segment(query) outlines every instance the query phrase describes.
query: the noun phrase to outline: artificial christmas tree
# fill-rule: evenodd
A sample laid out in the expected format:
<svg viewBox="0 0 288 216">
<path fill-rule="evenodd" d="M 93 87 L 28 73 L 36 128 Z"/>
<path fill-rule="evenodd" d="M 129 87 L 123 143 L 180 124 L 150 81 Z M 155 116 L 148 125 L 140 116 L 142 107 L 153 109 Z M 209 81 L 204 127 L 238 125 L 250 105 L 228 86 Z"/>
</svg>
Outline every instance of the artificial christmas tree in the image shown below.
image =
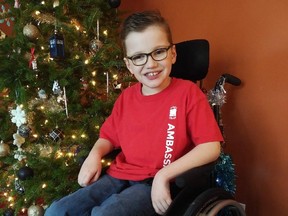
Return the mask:
<svg viewBox="0 0 288 216">
<path fill-rule="evenodd" d="M 121 1 L 93 0 L 78 1 L 58 0 L 41 1 L 19 0 L 7 0 L 4 5 L 10 7 L 2 13 L 0 19 L 14 21 L 13 35 L 0 40 L 0 142 L 0 161 L 0 213 L 6 215 L 12 214 L 28 215 L 35 211 L 43 215 L 43 208 L 55 199 L 63 196 L 77 189 L 77 175 L 83 160 L 97 139 L 100 126 L 108 115 L 119 92 L 131 78 L 125 70 L 122 53 L 117 36 L 117 31 L 120 23 L 118 7 Z"/>
</svg>

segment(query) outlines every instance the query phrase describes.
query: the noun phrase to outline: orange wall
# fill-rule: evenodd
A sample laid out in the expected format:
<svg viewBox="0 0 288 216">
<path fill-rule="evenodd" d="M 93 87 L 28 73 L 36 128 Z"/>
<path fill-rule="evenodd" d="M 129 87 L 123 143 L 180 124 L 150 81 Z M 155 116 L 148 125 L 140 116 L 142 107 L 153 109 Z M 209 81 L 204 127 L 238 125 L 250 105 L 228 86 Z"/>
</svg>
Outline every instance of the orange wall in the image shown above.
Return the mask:
<svg viewBox="0 0 288 216">
<path fill-rule="evenodd" d="M 225 150 L 233 156 L 238 177 L 237 184 L 237 200 L 246 204 L 247 216 L 262 216 L 287 215 L 288 209 L 288 144 L 286 136 L 288 132 L 288 20 L 288 0 L 279 0 L 275 1 L 269 0 L 246 0 L 238 1 L 232 0 L 202 1 L 180 0 L 182 1 L 166 0 L 123 0 L 119 10 L 136 11 L 146 9 L 159 9 L 170 23 L 174 36 L 174 41 L 179 42 L 185 40 L 199 38 L 205 38 L 210 41 L 211 51 L 210 59 L 211 59 L 208 77 L 204 83 L 205 87 L 209 89 L 221 73 L 229 72 L 241 78 L 243 82 L 242 87 L 227 86 L 229 102 L 224 106 L 223 115 L 227 140 L 227 146 Z"/>
</svg>

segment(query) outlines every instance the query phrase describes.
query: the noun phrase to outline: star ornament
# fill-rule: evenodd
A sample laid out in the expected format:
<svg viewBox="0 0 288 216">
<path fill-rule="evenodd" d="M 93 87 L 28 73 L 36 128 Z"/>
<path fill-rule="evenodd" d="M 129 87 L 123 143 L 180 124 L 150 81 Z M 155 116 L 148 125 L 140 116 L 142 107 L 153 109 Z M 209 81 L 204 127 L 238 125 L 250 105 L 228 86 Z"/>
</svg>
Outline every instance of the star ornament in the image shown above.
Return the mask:
<svg viewBox="0 0 288 216">
<path fill-rule="evenodd" d="M 14 133 L 13 136 L 14 139 L 13 144 L 19 147 L 19 149 L 24 142 L 25 142 L 25 138 L 24 138 L 20 135 L 18 133 Z"/>
<path fill-rule="evenodd" d="M 19 127 L 23 124 L 27 123 L 25 111 L 23 110 L 22 110 L 21 106 L 17 105 L 19 106 L 15 107 L 17 108 L 10 111 L 12 117 L 11 121 L 16 124 L 17 127 Z"/>
</svg>

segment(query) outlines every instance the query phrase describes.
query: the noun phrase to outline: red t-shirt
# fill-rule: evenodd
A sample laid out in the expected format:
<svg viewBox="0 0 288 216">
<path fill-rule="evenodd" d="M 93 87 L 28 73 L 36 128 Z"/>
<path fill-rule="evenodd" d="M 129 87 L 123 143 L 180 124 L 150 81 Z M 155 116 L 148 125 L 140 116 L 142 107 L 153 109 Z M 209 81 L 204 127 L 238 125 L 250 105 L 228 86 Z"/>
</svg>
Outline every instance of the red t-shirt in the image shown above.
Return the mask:
<svg viewBox="0 0 288 216">
<path fill-rule="evenodd" d="M 208 102 L 205 93 L 204 95 L 197 85 L 189 81 L 175 78 L 172 78 L 171 84 L 161 92 L 155 95 L 145 96 L 141 95 L 141 84 L 139 83 L 124 90 L 115 103 L 112 113 L 103 124 L 100 131 L 100 137 L 108 140 L 117 148 L 123 149 L 108 169 L 108 174 L 116 178 L 136 181 L 154 177 L 157 172 L 164 166 L 168 165 L 191 150 L 196 145 L 212 141 L 222 141 L 222 136 L 214 117 L 212 110 Z"/>
</svg>

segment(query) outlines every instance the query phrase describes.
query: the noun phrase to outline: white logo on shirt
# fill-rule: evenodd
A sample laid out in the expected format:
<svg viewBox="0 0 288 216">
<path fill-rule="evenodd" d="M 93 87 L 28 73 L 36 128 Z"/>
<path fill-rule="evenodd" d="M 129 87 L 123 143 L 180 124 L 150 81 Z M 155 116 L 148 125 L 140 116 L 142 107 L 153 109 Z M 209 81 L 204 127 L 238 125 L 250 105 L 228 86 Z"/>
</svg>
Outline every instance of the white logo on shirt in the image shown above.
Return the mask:
<svg viewBox="0 0 288 216">
<path fill-rule="evenodd" d="M 175 106 L 171 106 L 173 107 L 170 107 L 169 115 L 169 119 L 176 119 L 177 111 L 177 107 Z"/>
</svg>

